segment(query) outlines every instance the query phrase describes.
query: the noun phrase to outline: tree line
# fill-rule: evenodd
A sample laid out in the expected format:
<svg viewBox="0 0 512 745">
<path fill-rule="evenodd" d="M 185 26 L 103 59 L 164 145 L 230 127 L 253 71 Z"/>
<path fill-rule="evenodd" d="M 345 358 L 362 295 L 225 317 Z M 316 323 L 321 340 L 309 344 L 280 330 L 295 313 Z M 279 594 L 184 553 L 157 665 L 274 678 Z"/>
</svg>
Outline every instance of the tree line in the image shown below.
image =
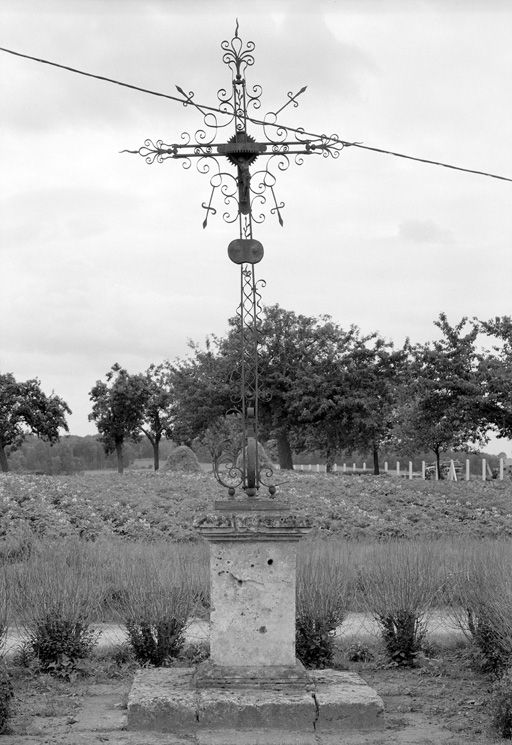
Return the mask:
<svg viewBox="0 0 512 745">
<path fill-rule="evenodd" d="M 512 439 L 512 318 L 505 316 L 486 321 L 464 318 L 452 326 L 443 312 L 435 322 L 439 338 L 419 345 L 407 340 L 400 348 L 377 333 L 365 334 L 355 325 L 343 329 L 328 316 L 308 317 L 275 305 L 264 307 L 259 327 L 260 439 L 273 447 L 281 469 L 293 468 L 293 452 L 317 451 L 331 468 L 340 452 L 371 453 L 374 473 L 379 474 L 382 451 L 409 456 L 429 450 L 439 464 L 443 452 L 483 448 L 491 433 Z M 103 450 L 123 472 L 128 445 L 145 439 L 151 447 L 155 471 L 159 469 L 161 441 L 205 447 L 214 458 L 222 440 L 237 441 L 240 417 L 234 409 L 239 381 L 240 335 L 236 316 L 224 336 L 209 335 L 204 344 L 191 343 L 187 358 L 151 365 L 145 372 L 132 374 L 116 363 L 88 392 L 92 407 L 89 417 L 96 425 Z M 0 467 L 8 469 L 7 454 L 17 451 L 28 432 L 49 443 L 57 442 L 59 428 L 67 429 L 65 415 L 71 410 L 58 395 L 44 396 L 37 380 L 17 383 L 11 374 L 0 375 Z"/>
</svg>

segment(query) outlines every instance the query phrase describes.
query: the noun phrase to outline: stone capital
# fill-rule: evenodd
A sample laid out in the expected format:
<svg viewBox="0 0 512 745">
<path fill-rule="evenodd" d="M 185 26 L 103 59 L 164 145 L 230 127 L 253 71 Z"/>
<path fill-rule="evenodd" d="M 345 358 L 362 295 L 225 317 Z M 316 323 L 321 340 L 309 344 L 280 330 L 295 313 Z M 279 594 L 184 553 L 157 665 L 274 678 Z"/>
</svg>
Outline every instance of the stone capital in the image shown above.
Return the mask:
<svg viewBox="0 0 512 745">
<path fill-rule="evenodd" d="M 312 524 L 310 519 L 293 515 L 274 514 L 267 512 L 256 512 L 230 513 L 224 510 L 220 513 L 207 514 L 195 521 L 194 526 L 198 532 L 210 542 L 239 541 L 298 541 L 311 530 Z"/>
</svg>

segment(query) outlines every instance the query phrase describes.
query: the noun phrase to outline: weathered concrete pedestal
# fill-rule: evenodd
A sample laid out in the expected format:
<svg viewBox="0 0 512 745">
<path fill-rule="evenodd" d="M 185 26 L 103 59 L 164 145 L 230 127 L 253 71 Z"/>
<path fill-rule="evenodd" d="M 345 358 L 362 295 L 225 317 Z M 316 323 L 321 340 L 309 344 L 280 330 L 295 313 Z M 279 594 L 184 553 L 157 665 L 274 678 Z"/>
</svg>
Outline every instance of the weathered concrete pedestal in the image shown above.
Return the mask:
<svg viewBox="0 0 512 745">
<path fill-rule="evenodd" d="M 383 726 L 383 703 L 357 674 L 334 671 L 306 671 L 295 655 L 295 602 L 296 552 L 298 541 L 309 529 L 305 522 L 289 515 L 286 504 L 249 499 L 216 503 L 216 513 L 207 516 L 199 522 L 196 529 L 210 542 L 211 612 L 210 659 L 195 669 L 163 669 L 139 671 L 135 677 L 128 703 L 128 729 L 176 732 L 191 732 L 202 729 L 275 729 L 309 732 L 320 730 L 372 729 Z"/>
</svg>

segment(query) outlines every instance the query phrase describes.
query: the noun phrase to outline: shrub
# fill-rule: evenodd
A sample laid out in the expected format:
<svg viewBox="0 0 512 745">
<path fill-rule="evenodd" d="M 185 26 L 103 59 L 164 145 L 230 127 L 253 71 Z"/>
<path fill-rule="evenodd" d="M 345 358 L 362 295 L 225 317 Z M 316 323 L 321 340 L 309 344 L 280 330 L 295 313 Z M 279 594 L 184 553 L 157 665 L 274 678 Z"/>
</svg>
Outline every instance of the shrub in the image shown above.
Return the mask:
<svg viewBox="0 0 512 745">
<path fill-rule="evenodd" d="M 159 666 L 170 664 L 182 650 L 185 640 L 184 633 L 188 619 L 195 611 L 200 601 L 196 566 L 188 561 L 191 551 L 179 545 L 167 544 L 153 550 L 137 545 L 126 547 L 128 551 L 123 552 L 123 562 L 118 564 L 119 580 L 121 587 L 119 612 L 128 634 L 128 639 L 138 663 Z"/>
<path fill-rule="evenodd" d="M 351 581 L 350 562 L 346 543 L 326 541 L 319 544 L 304 543 L 299 551 L 297 573 L 296 620 L 296 655 L 307 668 L 325 668 L 332 665 L 334 656 L 334 636 L 336 628 L 342 623 L 348 611 L 349 588 Z"/>
<path fill-rule="evenodd" d="M 91 624 L 96 615 L 103 593 L 101 568 L 90 544 L 82 544 L 77 540 L 71 540 L 64 543 L 40 543 L 33 549 L 28 561 L 15 569 L 14 580 L 16 584 L 16 595 L 15 611 L 31 652 L 39 661 L 43 670 L 52 671 L 65 659 L 75 661 L 89 655 L 96 641 L 96 636 L 91 629 Z"/>
<path fill-rule="evenodd" d="M 1 655 L 6 640 L 8 627 L 9 607 L 9 585 L 8 576 L 5 567 L 0 567 L 0 653 Z"/>
<path fill-rule="evenodd" d="M 504 674 L 494 685 L 492 690 L 490 702 L 490 709 L 492 720 L 492 724 L 498 735 L 505 739 L 512 739 L 512 670 L 508 669 Z"/>
<path fill-rule="evenodd" d="M 179 661 L 189 666 L 194 666 L 210 658 L 210 647 L 209 642 L 203 641 L 201 642 L 191 643 L 184 646 L 179 655 Z"/>
<path fill-rule="evenodd" d="M 460 601 L 452 605 L 451 612 L 462 629 L 467 633 L 479 652 L 480 661 L 479 666 L 484 672 L 499 675 L 510 666 L 512 659 L 512 543 L 508 541 L 487 541 L 462 544 L 460 548 L 460 565 L 452 577 L 452 583 L 457 588 L 453 593 Z"/>
<path fill-rule="evenodd" d="M 368 662 L 372 661 L 375 657 L 374 653 L 369 646 L 361 642 L 355 642 L 350 645 L 347 651 L 347 657 L 349 661 L 354 662 Z"/>
<path fill-rule="evenodd" d="M 7 671 L 3 663 L 0 663 L 0 735 L 4 732 L 11 713 L 11 700 L 13 696 L 13 688 Z"/>
<path fill-rule="evenodd" d="M 359 585 L 363 603 L 379 624 L 387 655 L 391 663 L 400 666 L 413 666 L 420 651 L 426 632 L 426 615 L 433 606 L 443 581 L 442 573 L 439 568 L 434 544 L 425 544 L 397 541 L 376 545 L 367 555 L 366 564 L 360 572 Z"/>
</svg>

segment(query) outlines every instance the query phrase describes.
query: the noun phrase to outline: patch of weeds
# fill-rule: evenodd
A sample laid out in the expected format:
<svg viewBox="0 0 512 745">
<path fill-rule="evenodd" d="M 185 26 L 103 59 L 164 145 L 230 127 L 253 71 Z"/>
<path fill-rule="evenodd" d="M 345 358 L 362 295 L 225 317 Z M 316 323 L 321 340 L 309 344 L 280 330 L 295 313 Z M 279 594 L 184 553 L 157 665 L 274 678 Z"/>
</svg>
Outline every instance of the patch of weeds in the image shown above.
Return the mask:
<svg viewBox="0 0 512 745">
<path fill-rule="evenodd" d="M 493 727 L 499 736 L 505 739 L 512 739 L 512 669 L 508 669 L 498 681 L 494 684 L 491 695 L 490 706 Z"/>
<path fill-rule="evenodd" d="M 187 666 L 193 666 L 201 663 L 210 658 L 210 646 L 208 642 L 204 641 L 205 642 L 198 642 L 185 645 L 178 655 L 177 661 L 179 664 L 183 664 Z"/>
<path fill-rule="evenodd" d="M 14 694 L 11 680 L 7 670 L 2 662 L 0 665 L 0 734 L 5 732 L 11 713 L 11 702 Z"/>
<path fill-rule="evenodd" d="M 306 668 L 324 669 L 331 667 L 333 662 L 335 649 L 335 624 L 332 620 L 323 618 L 319 619 L 308 616 L 300 616 L 296 618 L 296 655 Z"/>
<path fill-rule="evenodd" d="M 483 614 L 479 616 L 468 610 L 468 626 L 475 644 L 478 651 L 474 656 L 475 667 L 482 672 L 497 676 L 499 676 L 510 666 L 511 662 L 510 637 L 505 639 L 498 629 L 499 624 L 493 622 Z"/>
<path fill-rule="evenodd" d="M 167 666 L 178 656 L 184 644 L 184 630 L 186 619 L 169 618 L 151 623 L 143 621 L 131 620 L 126 621 L 126 627 L 130 644 L 136 659 L 141 665 Z"/>
<path fill-rule="evenodd" d="M 347 653 L 347 659 L 352 662 L 370 662 L 375 659 L 375 655 L 371 648 L 367 645 L 359 641 L 352 643 L 348 648 Z"/>
<path fill-rule="evenodd" d="M 97 641 L 99 634 L 90 629 L 88 623 L 79 621 L 74 621 L 61 617 L 48 616 L 42 619 L 30 630 L 29 641 L 34 657 L 40 661 L 43 671 L 51 672 L 57 675 L 59 670 L 69 670 L 71 666 L 80 667 L 79 661 L 90 656 L 91 652 Z"/>
<path fill-rule="evenodd" d="M 424 637 L 426 632 L 416 613 L 409 611 L 399 611 L 392 614 L 378 616 L 383 640 L 390 662 L 399 667 L 410 667 L 414 666 L 421 651 Z"/>
</svg>

